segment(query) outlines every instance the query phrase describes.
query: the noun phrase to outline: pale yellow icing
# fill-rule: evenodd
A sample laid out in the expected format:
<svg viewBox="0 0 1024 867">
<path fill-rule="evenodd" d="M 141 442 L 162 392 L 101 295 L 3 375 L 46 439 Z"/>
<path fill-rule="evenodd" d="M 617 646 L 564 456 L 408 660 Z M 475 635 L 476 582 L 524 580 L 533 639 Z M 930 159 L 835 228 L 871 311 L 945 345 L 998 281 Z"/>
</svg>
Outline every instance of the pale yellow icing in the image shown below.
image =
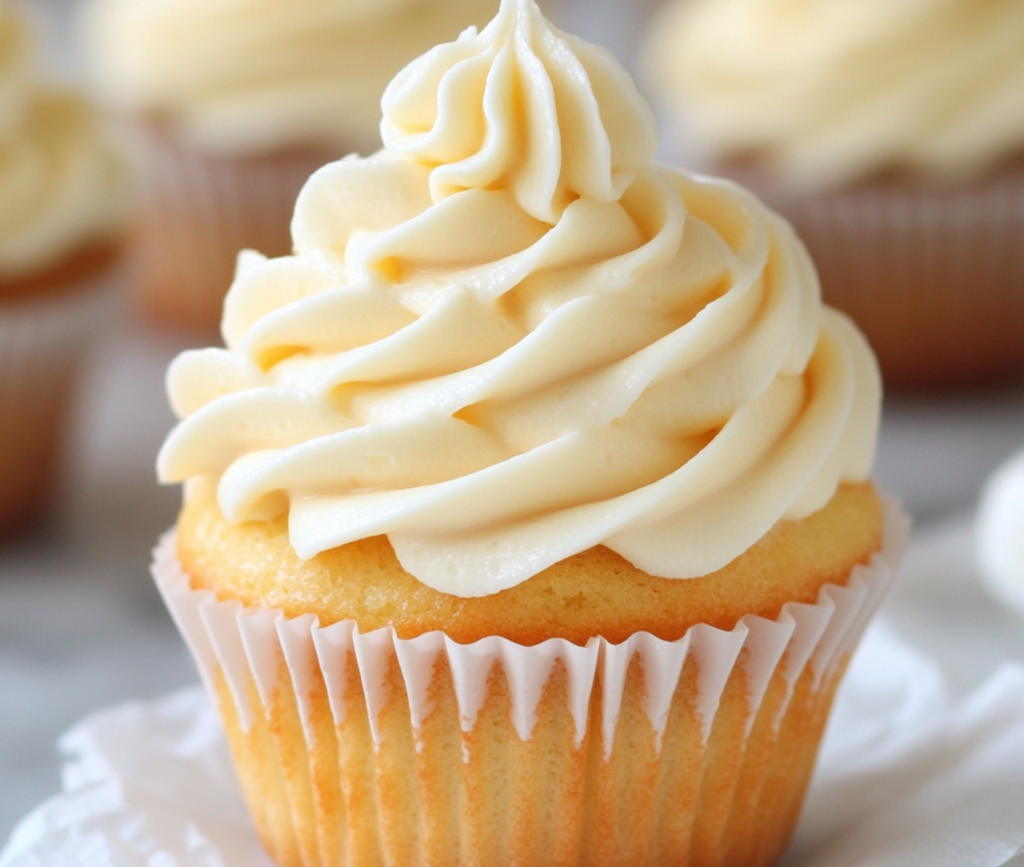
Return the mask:
<svg viewBox="0 0 1024 867">
<path fill-rule="evenodd" d="M 19 277 L 48 265 L 82 245 L 104 238 L 118 231 L 123 219 L 126 185 L 122 163 L 103 134 L 92 111 L 80 96 L 47 85 L 36 69 L 36 51 L 27 21 L 15 5 L 0 2 L 0 278 Z"/>
<path fill-rule="evenodd" d="M 1024 151 L 1024 3 L 1016 0 L 674 0 L 654 23 L 648 59 L 651 79 L 687 140 L 719 158 L 752 155 L 791 183 L 821 188 L 842 185 L 890 169 L 914 172 L 938 180 L 954 180 L 986 171 L 1009 155 Z"/>
<path fill-rule="evenodd" d="M 317 171 L 300 195 L 293 223 L 296 255 L 271 261 L 246 252 L 226 302 L 223 327 L 227 348 L 185 352 L 169 369 L 169 392 L 182 422 L 169 436 L 157 464 L 163 482 L 216 479 L 222 513 L 233 523 L 288 514 L 291 541 L 302 558 L 363 537 L 387 533 L 405 569 L 437 590 L 467 597 L 496 593 L 575 553 L 603 543 L 653 575 L 689 579 L 730 563 L 784 518 L 801 518 L 825 506 L 841 480 L 863 480 L 869 472 L 877 434 L 880 388 L 873 355 L 853 325 L 821 305 L 814 267 L 789 226 L 739 187 L 651 165 L 657 134 L 649 109 L 611 55 L 549 26 L 532 0 L 505 0 L 491 25 L 431 51 L 397 77 L 383 98 L 385 150 L 367 159 L 348 158 Z"/>
<path fill-rule="evenodd" d="M 436 43 L 455 38 L 466 26 L 485 23 L 497 9 L 497 0 L 177 0 L 90 0 L 85 9 L 85 40 L 99 93 L 117 109 L 156 115 L 201 149 L 234 153 L 292 146 L 315 146 L 369 152 L 379 148 L 380 97 L 389 80 L 406 64 Z"/>
</svg>

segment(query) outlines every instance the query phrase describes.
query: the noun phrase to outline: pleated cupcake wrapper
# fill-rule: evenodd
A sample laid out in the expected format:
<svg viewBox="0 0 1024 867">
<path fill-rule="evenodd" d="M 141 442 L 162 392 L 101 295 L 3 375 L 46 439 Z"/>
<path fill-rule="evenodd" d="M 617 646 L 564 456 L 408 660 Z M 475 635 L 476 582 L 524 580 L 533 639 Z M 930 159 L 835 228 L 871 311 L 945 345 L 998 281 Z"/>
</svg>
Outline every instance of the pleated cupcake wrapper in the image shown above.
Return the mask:
<svg viewBox="0 0 1024 867">
<path fill-rule="evenodd" d="M 889 384 L 914 386 L 964 385 L 1008 378 L 1024 372 L 1024 243 L 1024 168 L 1014 167 L 976 186 L 953 189 L 916 189 L 880 183 L 816 195 L 780 194 L 764 191 L 765 200 L 789 219 L 807 245 L 819 269 L 825 300 L 849 313 L 860 324 L 878 353 Z"/>
<path fill-rule="evenodd" d="M 291 253 L 290 224 L 296 198 L 304 183 L 315 170 L 340 155 L 316 151 L 274 154 L 258 157 L 209 156 L 178 143 L 169 135 L 143 127 L 140 137 L 139 158 L 144 199 L 143 218 L 135 253 L 137 278 L 143 306 L 153 317 L 198 330 L 213 331 L 219 326 L 223 299 L 233 279 L 238 253 L 247 247 L 272 257 Z"/>
<path fill-rule="evenodd" d="M 62 291 L 0 301 L 0 381 L 3 392 L 7 391 L 8 378 L 24 382 L 23 370 L 34 374 L 40 371 L 64 369 L 78 359 L 109 315 L 114 306 L 113 277 L 109 272 Z"/>
<path fill-rule="evenodd" d="M 71 398 L 71 389 L 81 366 L 82 359 L 109 318 L 115 302 L 113 275 L 109 272 L 75 286 L 37 296 L 0 301 L 0 444 L 3 448 L 0 465 L 0 524 L 15 521 L 23 508 L 32 509 L 41 498 L 56 456 L 64 416 Z"/>
<path fill-rule="evenodd" d="M 512 722 L 521 741 L 529 741 L 537 718 L 538 704 L 557 661 L 568 676 L 568 699 L 578 747 L 586 733 L 594 684 L 599 681 L 604 757 L 610 756 L 627 672 L 635 656 L 641 660 L 646 693 L 645 712 L 660 741 L 686 659 L 694 658 L 699 668 L 696 703 L 706 741 L 712 728 L 723 690 L 737 664 L 744 666 L 749 692 L 748 735 L 770 680 L 779 669 L 791 689 L 808 667 L 813 673 L 815 691 L 842 667 L 895 574 L 907 542 L 910 523 L 894 501 L 886 501 L 885 544 L 868 565 L 855 567 L 847 586 L 825 585 L 816 604 L 787 603 L 776 620 L 747 615 L 730 631 L 697 624 L 675 642 L 640 633 L 617 646 L 597 637 L 582 647 L 557 638 L 529 648 L 495 636 L 464 646 L 438 631 L 404 641 L 390 627 L 363 634 L 353 621 L 321 627 L 313 615 L 287 619 L 279 611 L 244 607 L 238 601 L 218 601 L 213 591 L 193 590 L 176 557 L 174 531 L 163 537 L 154 554 L 153 575 L 212 695 L 220 672 L 226 681 L 243 731 L 250 730 L 261 710 L 250 700 L 252 682 L 264 709 L 271 706 L 286 665 L 306 735 L 312 740 L 310 696 L 325 684 L 335 725 L 341 726 L 351 709 L 344 698 L 350 665 L 357 667 L 375 746 L 383 745 L 377 719 L 392 697 L 384 677 L 394 659 L 400 668 L 414 732 L 432 711 L 429 689 L 439 655 L 446 657 L 456 695 L 462 732 L 471 733 L 487 694 L 492 667 L 502 666 L 510 689 Z"/>
</svg>

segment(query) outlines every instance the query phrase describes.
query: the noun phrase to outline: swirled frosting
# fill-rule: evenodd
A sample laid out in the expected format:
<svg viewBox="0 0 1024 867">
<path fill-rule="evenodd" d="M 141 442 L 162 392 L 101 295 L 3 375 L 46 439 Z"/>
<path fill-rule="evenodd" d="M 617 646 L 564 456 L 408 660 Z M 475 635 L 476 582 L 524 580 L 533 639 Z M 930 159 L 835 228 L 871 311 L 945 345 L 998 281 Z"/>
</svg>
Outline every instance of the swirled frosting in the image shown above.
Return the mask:
<svg viewBox="0 0 1024 867">
<path fill-rule="evenodd" d="M 226 301 L 223 328 L 227 348 L 186 352 L 168 371 L 172 405 L 183 420 L 169 437 L 157 463 L 164 483 L 204 477 L 218 481 L 219 507 L 232 523 L 288 515 L 290 539 L 301 558 L 365 537 L 387 534 L 404 568 L 434 589 L 465 597 L 491 594 L 524 581 L 557 561 L 602 543 L 657 577 L 690 578 L 713 572 L 744 552 L 783 518 L 801 518 L 825 506 L 841 480 L 863 480 L 869 471 L 878 425 L 879 382 L 871 351 L 847 319 L 822 307 L 813 264 L 787 224 L 738 187 L 652 165 L 657 133 L 649 109 L 611 55 L 549 26 L 532 0 L 505 0 L 492 24 L 430 52 L 396 77 L 383 98 L 385 150 L 367 159 L 348 158 L 317 171 L 300 194 L 293 223 L 295 256 L 270 261 L 248 252 Z"/>
<path fill-rule="evenodd" d="M 497 8 L 497 0 L 194 0 L 90 0 L 85 18 L 86 42 L 99 93 L 117 109 L 154 115 L 203 150 L 235 153 L 293 146 L 323 146 L 367 152 L 379 149 L 380 96 L 391 78 L 406 64 L 435 44 L 455 37 L 468 25 L 486 23 Z"/>
<path fill-rule="evenodd" d="M 50 265 L 79 246 L 98 240 L 120 230 L 124 208 L 125 178 L 121 162 L 105 138 L 89 106 L 76 95 L 53 88 L 42 81 L 35 64 L 36 54 L 27 21 L 14 5 L 0 1 L 0 279 L 18 277 Z"/>
<path fill-rule="evenodd" d="M 753 156 L 791 183 L 821 188 L 837 186 L 889 170 L 907 171 L 940 181 L 978 174 L 1024 149 L 1024 6 L 1017 0 L 674 0 L 651 29 L 650 78 L 685 133 L 711 154 L 724 157 Z"/>
</svg>

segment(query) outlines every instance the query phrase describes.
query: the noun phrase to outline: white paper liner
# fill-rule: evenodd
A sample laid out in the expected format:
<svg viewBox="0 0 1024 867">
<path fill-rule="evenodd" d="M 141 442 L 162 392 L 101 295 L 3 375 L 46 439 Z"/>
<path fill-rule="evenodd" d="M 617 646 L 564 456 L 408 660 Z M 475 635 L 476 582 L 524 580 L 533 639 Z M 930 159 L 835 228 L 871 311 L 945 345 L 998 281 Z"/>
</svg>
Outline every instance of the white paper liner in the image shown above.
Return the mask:
<svg viewBox="0 0 1024 867">
<path fill-rule="evenodd" d="M 699 624 L 675 642 L 640 633 L 617 645 L 595 637 L 584 648 L 557 638 L 529 648 L 496 636 L 463 646 L 438 631 L 404 641 L 389 627 L 362 635 L 352 620 L 322 628 L 313 615 L 288 620 L 277 610 L 246 608 L 236 601 L 218 601 L 211 590 L 193 590 L 176 557 L 174 530 L 165 535 L 154 552 L 153 577 L 190 648 L 206 687 L 214 694 L 218 672 L 222 672 L 244 731 L 253 728 L 257 713 L 248 696 L 252 682 L 264 707 L 271 707 L 281 661 L 287 666 L 303 725 L 311 738 L 309 697 L 322 681 L 326 686 L 335 725 L 342 725 L 348 711 L 345 700 L 348 665 L 358 668 L 375 745 L 382 744 L 377 717 L 391 697 L 384 680 L 389 664 L 396 658 L 404 680 L 414 733 L 431 711 L 427 686 L 438 655 L 443 653 L 450 668 L 463 732 L 471 732 L 488 692 L 488 677 L 496 661 L 503 665 L 510 693 L 512 719 L 520 740 L 529 741 L 537 718 L 538 703 L 557 659 L 566 668 L 570 703 L 578 745 L 586 732 L 591 693 L 599 682 L 603 705 L 603 742 L 606 759 L 612 748 L 626 674 L 633 657 L 639 654 L 646 689 L 645 712 L 659 740 L 664 733 L 669 709 L 686 659 L 695 656 L 700 673 L 695 700 L 706 741 L 730 674 L 738 663 L 745 665 L 751 706 L 748 733 L 772 675 L 780 669 L 791 690 L 809 665 L 816 684 L 833 675 L 846 660 L 895 575 L 909 537 L 909 520 L 896 503 L 886 498 L 884 545 L 867 566 L 855 567 L 847 586 L 823 586 L 816 604 L 787 603 L 776 620 L 746 615 L 730 632 Z"/>
<path fill-rule="evenodd" d="M 800 827 L 784 863 L 793 867 L 999 867 L 1024 847 L 1024 666 L 1006 663 L 963 702 L 950 699 L 938 662 L 907 644 L 884 623 L 877 623 L 863 641 L 844 680 Z M 22 819 L 0 856 L 1 867 L 156 867 L 272 867 L 248 816 L 216 713 L 198 686 L 154 702 L 134 702 L 93 714 L 60 740 L 64 756 L 63 791 Z M 938 589 L 938 614 L 929 611 L 927 632 L 933 642 L 950 639 L 947 605 L 969 620 L 973 607 L 961 593 Z M 952 541 L 962 563 L 969 562 L 969 542 L 959 531 L 955 538 L 940 533 L 938 554 L 948 556 Z M 935 577 L 928 565 L 909 568 L 908 580 L 932 585 Z M 984 618 L 977 619 L 970 635 L 984 639 Z"/>
</svg>

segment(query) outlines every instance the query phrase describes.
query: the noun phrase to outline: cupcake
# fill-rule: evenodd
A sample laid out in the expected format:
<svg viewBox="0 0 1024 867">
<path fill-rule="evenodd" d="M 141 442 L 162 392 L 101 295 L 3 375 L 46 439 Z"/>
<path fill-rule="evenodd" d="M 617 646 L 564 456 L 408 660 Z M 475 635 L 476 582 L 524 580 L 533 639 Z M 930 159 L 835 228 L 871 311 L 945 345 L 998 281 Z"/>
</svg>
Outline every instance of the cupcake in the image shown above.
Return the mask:
<svg viewBox="0 0 1024 867">
<path fill-rule="evenodd" d="M 826 299 L 851 314 L 872 341 L 889 386 L 924 388 L 968 386 L 1019 377 L 1024 368 L 1024 213 L 1024 6 L 1017 0 L 916 0 L 910 4 L 880 0 L 673 0 L 654 23 L 648 54 L 648 77 L 694 159 L 744 180 L 793 223 L 817 262 Z"/>
<path fill-rule="evenodd" d="M 157 461 L 161 481 L 187 483 L 179 524 L 157 549 L 154 574 L 220 711 L 254 820 L 269 852 L 281 864 L 770 864 L 782 853 L 796 820 L 832 697 L 852 648 L 890 578 L 907 527 L 868 480 L 878 427 L 879 379 L 871 351 L 849 320 L 821 305 L 814 266 L 789 226 L 737 186 L 652 165 L 658 137 L 652 114 L 612 56 L 551 26 L 532 0 L 504 0 L 494 21 L 430 52 L 398 74 L 383 96 L 383 151 L 322 167 L 307 183 L 295 204 L 293 257 L 244 256 L 224 307 L 225 348 L 189 351 L 173 362 L 167 382 L 179 423 Z"/>
<path fill-rule="evenodd" d="M 275 256 L 291 252 L 288 224 L 298 190 L 315 169 L 354 150 L 366 152 L 378 149 L 379 99 L 389 80 L 409 61 L 441 40 L 453 38 L 467 25 L 484 23 L 494 12 L 498 0 L 297 0 L 287 3 L 267 0 L 89 0 L 83 20 L 84 41 L 96 92 L 108 107 L 125 118 L 137 146 L 143 207 L 137 232 L 134 269 L 142 309 L 155 321 L 198 331 L 215 332 L 240 249 L 253 248 Z"/>
<path fill-rule="evenodd" d="M 1024 454 L 1019 454 L 1002 466 L 986 483 L 979 506 L 976 525 L 977 563 L 986 589 L 999 601 L 1024 616 Z"/>
<path fill-rule="evenodd" d="M 125 183 L 120 161 L 104 137 L 92 111 L 80 96 L 45 82 L 38 69 L 35 45 L 23 13 L 11 3 L 0 1 L 0 532 L 9 532 L 35 517 L 47 502 L 73 389 L 87 347 L 104 313 L 111 271 L 118 257 L 119 237 L 123 229 Z"/>
</svg>

